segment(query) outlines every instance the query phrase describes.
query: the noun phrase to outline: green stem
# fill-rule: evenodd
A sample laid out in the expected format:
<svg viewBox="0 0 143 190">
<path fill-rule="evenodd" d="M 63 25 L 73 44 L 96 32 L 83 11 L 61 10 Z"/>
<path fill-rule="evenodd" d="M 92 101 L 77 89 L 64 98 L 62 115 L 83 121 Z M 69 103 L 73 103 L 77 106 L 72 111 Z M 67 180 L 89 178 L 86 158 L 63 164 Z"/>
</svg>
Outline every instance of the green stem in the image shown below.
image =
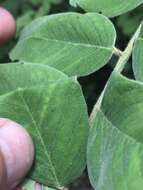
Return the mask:
<svg viewBox="0 0 143 190">
<path fill-rule="evenodd" d="M 61 187 L 56 190 L 70 190 L 66 187 Z"/>
<path fill-rule="evenodd" d="M 119 57 L 122 55 L 122 51 L 119 49 L 115 47 L 113 49 L 113 54 Z"/>
<path fill-rule="evenodd" d="M 120 52 L 120 55 L 119 60 L 118 60 L 116 65 L 113 71 L 119 73 L 121 73 L 122 72 L 132 53 L 133 47 L 135 42 L 139 36 L 141 31 L 142 25 L 141 23 L 140 25 L 130 41 L 129 42 L 125 50 L 121 53 L 121 51 L 116 48 L 113 49 L 113 53 L 116 52 Z M 92 126 L 95 119 L 97 113 L 101 106 L 105 91 L 111 76 L 113 75 L 111 74 L 108 81 L 107 82 L 101 94 L 96 103 L 97 104 L 95 104 L 90 116 L 89 120 L 90 126 Z M 119 56 L 119 53 L 118 54 Z"/>
</svg>

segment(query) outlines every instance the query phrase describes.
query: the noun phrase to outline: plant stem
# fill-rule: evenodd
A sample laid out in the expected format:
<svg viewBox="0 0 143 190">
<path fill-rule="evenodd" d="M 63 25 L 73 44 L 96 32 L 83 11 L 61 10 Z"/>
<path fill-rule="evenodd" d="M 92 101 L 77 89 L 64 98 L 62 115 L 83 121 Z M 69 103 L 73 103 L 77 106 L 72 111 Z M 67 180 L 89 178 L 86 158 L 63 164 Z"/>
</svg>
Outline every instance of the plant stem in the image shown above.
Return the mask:
<svg viewBox="0 0 143 190">
<path fill-rule="evenodd" d="M 70 190 L 66 187 L 61 187 L 56 190 Z"/>
<path fill-rule="evenodd" d="M 133 47 L 135 42 L 139 36 L 141 31 L 142 25 L 141 23 L 140 25 L 130 41 L 129 42 L 125 50 L 121 53 L 120 53 L 120 57 L 113 71 L 119 73 L 121 73 L 123 70 L 132 53 Z M 93 126 L 93 122 L 94 122 L 96 115 L 101 106 L 105 91 L 108 84 L 108 82 L 110 79 L 112 75 L 112 72 L 101 94 L 96 103 L 97 104 L 95 104 L 90 116 L 89 121 L 90 126 Z M 116 48 L 114 48 L 114 52 L 121 52 L 121 51 Z"/>
<path fill-rule="evenodd" d="M 119 49 L 115 47 L 113 49 L 113 54 L 114 54 L 119 57 L 122 55 L 122 51 Z"/>
<path fill-rule="evenodd" d="M 129 42 L 126 48 L 122 54 L 123 55 L 119 57 L 121 58 L 119 59 L 114 70 L 115 71 L 119 73 L 121 73 L 125 66 L 125 65 L 129 59 L 132 53 L 133 47 L 135 42 L 139 36 L 141 31 L 142 25 L 142 23 L 138 28 L 137 30 L 130 41 Z"/>
</svg>

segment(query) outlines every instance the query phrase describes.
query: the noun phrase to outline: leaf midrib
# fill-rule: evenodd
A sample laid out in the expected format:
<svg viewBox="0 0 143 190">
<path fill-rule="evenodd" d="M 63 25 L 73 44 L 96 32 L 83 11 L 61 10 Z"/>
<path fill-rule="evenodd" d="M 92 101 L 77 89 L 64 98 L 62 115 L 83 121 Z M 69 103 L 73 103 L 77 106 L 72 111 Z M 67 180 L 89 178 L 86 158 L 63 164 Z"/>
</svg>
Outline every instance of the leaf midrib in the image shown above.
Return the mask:
<svg viewBox="0 0 143 190">
<path fill-rule="evenodd" d="M 91 48 L 101 48 L 109 50 L 113 47 L 113 43 L 109 46 L 105 46 L 90 44 L 87 43 L 83 44 L 85 43 L 80 43 L 74 42 L 63 40 L 54 39 L 43 37 L 36 36 L 32 36 L 30 37 L 25 38 L 22 40 L 20 40 L 20 43 L 27 40 L 34 39 L 40 40 L 49 41 L 60 43 L 76 46 L 81 46 Z"/>
<path fill-rule="evenodd" d="M 27 112 L 31 118 L 32 122 L 34 125 L 38 135 L 39 135 L 41 142 L 42 145 L 48 160 L 51 166 L 52 170 L 51 170 L 55 179 L 56 183 L 57 183 L 58 187 L 60 187 L 60 183 L 57 177 L 55 169 L 50 157 L 50 156 L 47 151 L 44 141 L 38 129 L 37 123 L 36 122 L 33 116 L 30 111 L 30 109 L 24 98 L 22 93 L 21 92 L 23 91 L 19 90 L 18 89 L 19 96 L 20 96 L 22 100 L 24 105 L 25 105 Z"/>
</svg>

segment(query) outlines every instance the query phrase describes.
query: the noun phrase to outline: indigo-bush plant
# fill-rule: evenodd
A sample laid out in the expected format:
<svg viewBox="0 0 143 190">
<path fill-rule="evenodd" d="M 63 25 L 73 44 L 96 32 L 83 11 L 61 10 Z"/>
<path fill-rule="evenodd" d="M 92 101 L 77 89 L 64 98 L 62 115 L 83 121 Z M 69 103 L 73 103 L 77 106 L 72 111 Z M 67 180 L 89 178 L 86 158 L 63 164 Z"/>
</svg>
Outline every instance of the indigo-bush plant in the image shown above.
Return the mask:
<svg viewBox="0 0 143 190">
<path fill-rule="evenodd" d="M 34 189 L 35 181 L 41 184 L 45 190 L 57 189 L 62 190 L 80 176 L 87 165 L 89 179 L 94 189 L 99 190 L 143 190 L 143 79 L 143 43 L 142 22 L 128 44 L 123 52 L 115 47 L 116 35 L 116 31 L 114 25 L 108 17 L 115 17 L 131 10 L 142 4 L 143 0 L 130 0 L 126 1 L 120 0 L 70 0 L 71 6 L 79 7 L 87 13 L 72 12 L 55 14 L 38 18 L 24 28 L 16 45 L 10 53 L 11 64 L 0 64 L 0 113 L 1 117 L 7 117 L 21 124 L 27 129 L 33 140 L 35 147 L 35 162 L 28 176 L 25 180 L 23 185 L 23 189 L 30 190 Z M 107 82 L 104 89 L 95 105 L 89 119 L 88 117 L 86 103 L 80 86 L 77 79 L 91 74 L 106 65 L 113 55 L 114 53 L 118 58 L 116 65 Z M 133 53 L 133 68 L 135 79 L 133 80 L 129 79 L 122 74 L 125 65 Z"/>
</svg>

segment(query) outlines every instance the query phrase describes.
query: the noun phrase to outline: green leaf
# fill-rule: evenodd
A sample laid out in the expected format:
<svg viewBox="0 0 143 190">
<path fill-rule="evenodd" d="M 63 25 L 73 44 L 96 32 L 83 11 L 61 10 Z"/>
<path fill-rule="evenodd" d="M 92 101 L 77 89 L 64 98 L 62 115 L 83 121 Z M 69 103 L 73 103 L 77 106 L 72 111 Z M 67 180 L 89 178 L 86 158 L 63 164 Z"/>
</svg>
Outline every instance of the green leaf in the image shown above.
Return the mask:
<svg viewBox="0 0 143 190">
<path fill-rule="evenodd" d="M 39 85 L 47 85 L 47 83 L 54 82 L 59 80 L 63 80 L 68 78 L 66 75 L 61 72 L 56 70 L 56 69 L 43 65 L 30 63 L 20 62 L 22 63 L 20 63 L 0 64 L 0 79 L 1 83 L 0 88 L 0 95 L 7 93 L 16 89 L 20 87 L 20 88 L 24 88 Z"/>
<path fill-rule="evenodd" d="M 86 144 L 88 133 L 88 117 L 85 102 L 80 88 L 75 78 L 69 78 L 59 71 L 47 66 L 31 64 L 27 63 L 28 64 L 12 64 L 0 65 L 0 79 L 1 83 L 0 88 L 0 116 L 2 117 L 11 119 L 19 123 L 27 129 L 32 138 L 35 145 L 35 162 L 32 170 L 29 176 L 36 181 L 47 186 L 60 187 L 72 182 L 76 178 L 80 176 L 84 168 L 86 163 L 85 159 L 86 155 Z"/>
<path fill-rule="evenodd" d="M 27 179 L 27 181 L 26 179 L 22 185 L 22 190 L 35 190 L 35 184 L 36 182 L 32 180 Z"/>
<path fill-rule="evenodd" d="M 143 31 L 141 31 L 140 35 L 136 41 L 134 46 L 133 53 L 133 68 L 134 74 L 136 79 L 140 81 L 143 81 Z"/>
<path fill-rule="evenodd" d="M 124 51 L 122 52 L 121 53 L 119 58 L 113 71 L 117 72 L 118 73 L 122 73 L 122 71 L 123 71 L 126 64 L 128 62 L 133 50 L 134 44 L 136 40 L 139 36 L 141 32 L 142 28 L 142 24 L 140 24 L 136 31 L 128 43 L 128 44 Z M 94 106 L 90 116 L 89 121 L 90 125 L 92 126 L 93 123 L 96 116 L 97 111 L 99 110 L 102 102 L 102 100 L 104 96 L 105 91 L 108 84 L 108 82 L 112 76 L 112 73 L 108 80 L 105 86 L 104 87 L 104 88 L 98 99 L 98 100 Z"/>
<path fill-rule="evenodd" d="M 143 0 L 87 0 L 70 0 L 70 4 L 74 6 L 79 6 L 85 10 L 85 11 L 90 12 L 99 12 L 109 17 L 112 17 L 117 16 L 124 13 L 129 11 L 135 8 L 141 4 L 143 3 Z"/>
<path fill-rule="evenodd" d="M 119 28 L 120 26 L 120 28 L 124 34 L 125 35 L 129 37 L 131 37 L 136 30 L 140 23 L 142 19 L 142 17 L 143 3 L 142 6 L 140 6 L 133 11 L 131 11 L 125 14 L 118 17 L 117 20 L 117 24 Z"/>
<path fill-rule="evenodd" d="M 36 182 L 32 180 L 27 179 L 27 181 L 26 179 L 22 186 L 22 190 L 35 190 L 35 186 Z M 55 189 L 43 186 L 44 185 L 40 185 L 42 186 L 42 190 L 55 190 Z"/>
<path fill-rule="evenodd" d="M 94 13 L 85 14 L 71 13 L 64 13 L 45 17 L 39 18 L 33 22 L 25 28 L 18 43 L 11 53 L 10 56 L 12 60 L 20 60 L 24 61 L 37 62 L 48 65 L 57 69 L 71 76 L 75 75 L 79 76 L 86 75 L 93 72 L 97 70 L 106 64 L 111 57 L 116 37 L 116 33 L 113 24 L 105 17 L 101 15 Z"/>
<path fill-rule="evenodd" d="M 88 169 L 90 180 L 93 186 L 97 190 L 135 190 L 141 190 L 143 186 L 143 132 L 142 134 L 143 128 L 143 84 L 126 78 L 119 74 L 113 73 L 111 78 L 106 89 L 102 104 L 96 116 L 93 127 L 91 129 L 88 143 L 87 158 Z"/>
</svg>

